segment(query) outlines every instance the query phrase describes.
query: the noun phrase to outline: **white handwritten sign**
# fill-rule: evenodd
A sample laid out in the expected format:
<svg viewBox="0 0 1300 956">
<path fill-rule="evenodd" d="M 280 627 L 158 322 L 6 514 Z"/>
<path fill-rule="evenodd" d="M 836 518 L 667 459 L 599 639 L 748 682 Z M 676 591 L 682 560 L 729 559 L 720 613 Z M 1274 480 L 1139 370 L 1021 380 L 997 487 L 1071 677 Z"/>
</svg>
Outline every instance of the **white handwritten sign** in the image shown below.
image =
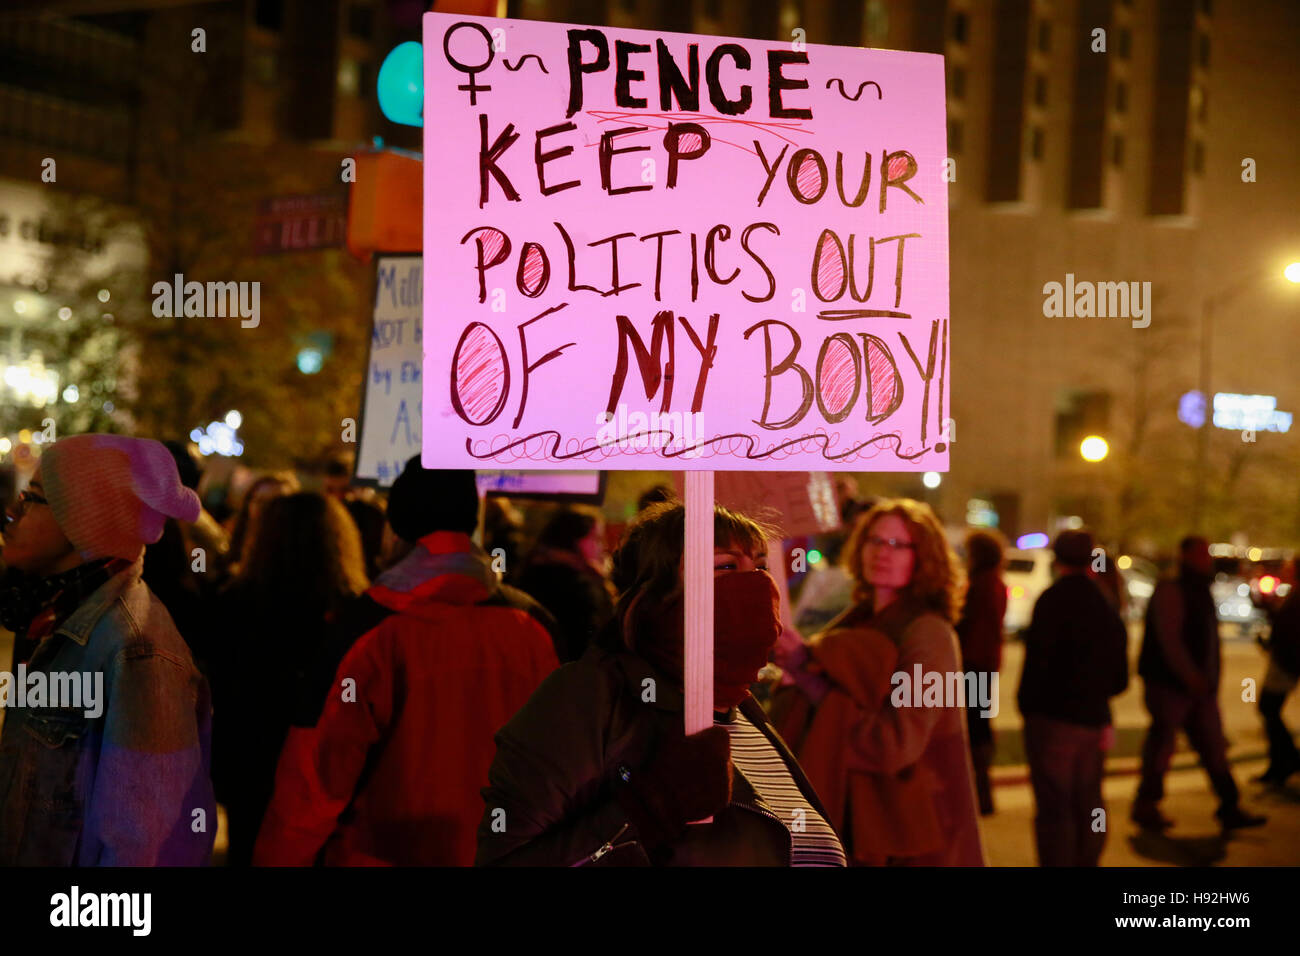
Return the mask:
<svg viewBox="0 0 1300 956">
<path fill-rule="evenodd" d="M 422 283 L 421 257 L 417 255 L 376 255 L 375 260 L 376 283 L 371 336 L 357 454 L 356 477 L 388 488 L 408 460 L 421 449 Z"/>
</svg>

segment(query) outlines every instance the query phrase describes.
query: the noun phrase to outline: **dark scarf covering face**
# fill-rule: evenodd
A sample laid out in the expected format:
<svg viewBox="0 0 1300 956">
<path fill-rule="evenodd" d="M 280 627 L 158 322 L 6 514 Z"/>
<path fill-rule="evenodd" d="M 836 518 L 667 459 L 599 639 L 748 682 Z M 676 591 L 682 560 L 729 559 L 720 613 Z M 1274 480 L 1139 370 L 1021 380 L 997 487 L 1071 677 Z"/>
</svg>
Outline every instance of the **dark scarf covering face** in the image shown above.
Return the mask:
<svg viewBox="0 0 1300 956">
<path fill-rule="evenodd" d="M 764 571 L 727 573 L 717 577 L 714 584 L 714 708 L 729 709 L 740 703 L 764 666 L 781 630 L 778 590 L 772 578 Z M 634 637 L 636 651 L 653 665 L 680 684 L 683 680 L 684 624 L 684 595 L 675 600 L 642 614 Z"/>
<path fill-rule="evenodd" d="M 42 636 L 51 632 L 89 596 L 115 573 L 129 563 L 122 559 L 102 558 L 76 566 L 67 571 L 45 577 L 10 570 L 0 584 L 0 625 L 13 632 L 20 638 Z"/>
</svg>

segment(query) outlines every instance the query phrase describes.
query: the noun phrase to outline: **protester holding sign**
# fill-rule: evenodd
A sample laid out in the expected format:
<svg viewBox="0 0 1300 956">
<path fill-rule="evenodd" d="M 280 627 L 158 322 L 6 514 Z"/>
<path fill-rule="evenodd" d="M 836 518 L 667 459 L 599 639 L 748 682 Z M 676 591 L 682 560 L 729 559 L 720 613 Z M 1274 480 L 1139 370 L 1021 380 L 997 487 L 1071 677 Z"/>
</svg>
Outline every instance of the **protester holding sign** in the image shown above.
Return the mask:
<svg viewBox="0 0 1300 956">
<path fill-rule="evenodd" d="M 767 534 L 754 520 L 715 507 L 714 726 L 686 737 L 683 731 L 683 505 L 663 502 L 648 509 L 630 529 L 615 561 L 615 579 L 628 584 L 617 605 L 616 618 L 582 659 L 557 670 L 497 735 L 497 751 L 483 795 L 486 806 L 479 829 L 477 862 L 481 865 L 844 865 L 843 849 L 814 790 L 748 690 L 781 630 L 776 585 L 765 571 Z M 689 825 L 712 815 L 710 824 Z"/>
<path fill-rule="evenodd" d="M 859 864 L 983 865 L 963 707 L 945 694 L 931 694 L 932 687 L 946 688 L 960 672 L 960 654 L 952 623 L 961 604 L 962 574 L 936 517 L 926 504 L 903 499 L 877 503 L 858 523 L 846 547 L 846 564 L 856 583 L 856 602 L 810 647 L 781 647 L 776 660 L 795 673 L 817 708 L 799 754 L 819 792 L 832 803 L 832 823 L 840 824 L 851 860 Z"/>
</svg>

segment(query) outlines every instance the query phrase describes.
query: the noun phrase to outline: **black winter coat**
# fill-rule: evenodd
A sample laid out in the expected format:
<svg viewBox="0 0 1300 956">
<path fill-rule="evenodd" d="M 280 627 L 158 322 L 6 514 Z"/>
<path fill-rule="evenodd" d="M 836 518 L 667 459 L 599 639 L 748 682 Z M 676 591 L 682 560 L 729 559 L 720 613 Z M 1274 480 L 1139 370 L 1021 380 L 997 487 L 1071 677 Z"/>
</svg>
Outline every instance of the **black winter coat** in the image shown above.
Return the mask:
<svg viewBox="0 0 1300 956">
<path fill-rule="evenodd" d="M 586 864 L 648 866 L 651 860 L 615 795 L 622 768 L 632 772 L 643 766 L 663 734 L 681 731 L 684 696 L 639 656 L 593 646 L 580 660 L 560 667 L 545 680 L 523 708 L 496 734 L 497 752 L 484 790 L 485 813 L 479 828 L 476 865 L 576 866 Z M 692 825 L 672 848 L 669 865 L 790 865 L 792 845 L 789 830 L 740 772 L 733 768 L 731 802 L 706 825 Z M 773 729 L 757 700 L 748 695 L 739 708 L 764 734 L 785 762 L 804 797 L 824 818 L 828 816 L 795 758 Z M 654 680 L 654 702 L 645 702 L 646 680 Z"/>
<path fill-rule="evenodd" d="M 1022 714 L 1043 716 L 1084 726 L 1101 727 L 1110 724 L 1109 698 L 1121 693 L 1128 685 L 1127 631 L 1117 611 L 1111 606 L 1096 583 L 1084 574 L 1068 574 L 1060 578 L 1037 599 L 1025 641 L 1025 657 L 1017 704 Z"/>
</svg>

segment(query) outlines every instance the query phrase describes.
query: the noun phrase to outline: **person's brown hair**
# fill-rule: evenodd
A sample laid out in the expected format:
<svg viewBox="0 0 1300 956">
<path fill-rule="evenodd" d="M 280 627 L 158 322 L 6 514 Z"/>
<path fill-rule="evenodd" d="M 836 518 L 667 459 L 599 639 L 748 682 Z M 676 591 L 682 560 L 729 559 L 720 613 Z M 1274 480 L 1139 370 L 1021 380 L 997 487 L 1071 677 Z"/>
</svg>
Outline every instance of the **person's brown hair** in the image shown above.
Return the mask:
<svg viewBox="0 0 1300 956">
<path fill-rule="evenodd" d="M 968 568 L 971 574 L 1002 566 L 1006 542 L 1000 533 L 992 529 L 973 529 L 967 535 L 965 541 Z"/>
<path fill-rule="evenodd" d="M 611 579 L 619 593 L 614 617 L 602 638 L 602 643 L 634 650 L 632 639 L 635 627 L 622 626 L 635 601 L 638 611 L 673 601 L 682 593 L 680 566 L 684 551 L 685 507 L 681 502 L 671 501 L 650 505 L 629 526 L 613 555 Z M 753 556 L 766 550 L 768 538 L 779 538 L 776 530 L 745 515 L 714 505 L 714 547 L 738 546 Z"/>
<path fill-rule="evenodd" d="M 911 499 L 883 499 L 858 518 L 844 552 L 844 567 L 855 583 L 854 600 L 858 603 L 870 603 L 875 591 L 866 579 L 862 558 L 863 548 L 876 521 L 887 515 L 896 515 L 906 523 L 914 545 L 915 560 L 911 580 L 900 594 L 939 614 L 952 624 L 959 616 L 966 586 L 965 575 L 939 521 L 928 504 Z"/>
<path fill-rule="evenodd" d="M 302 602 L 323 612 L 364 591 L 368 585 L 361 537 L 357 527 L 341 501 L 316 492 L 301 492 L 275 498 L 267 503 L 257 521 L 248 559 L 238 577 L 250 587 L 273 598 Z"/>
<path fill-rule="evenodd" d="M 229 541 L 229 560 L 241 565 L 247 562 L 252 545 L 257 533 L 256 520 L 252 511 L 252 503 L 261 489 L 272 486 L 279 486 L 282 495 L 288 495 L 298 491 L 300 487 L 296 477 L 292 472 L 274 472 L 259 477 L 250 484 L 243 495 Z"/>
</svg>

